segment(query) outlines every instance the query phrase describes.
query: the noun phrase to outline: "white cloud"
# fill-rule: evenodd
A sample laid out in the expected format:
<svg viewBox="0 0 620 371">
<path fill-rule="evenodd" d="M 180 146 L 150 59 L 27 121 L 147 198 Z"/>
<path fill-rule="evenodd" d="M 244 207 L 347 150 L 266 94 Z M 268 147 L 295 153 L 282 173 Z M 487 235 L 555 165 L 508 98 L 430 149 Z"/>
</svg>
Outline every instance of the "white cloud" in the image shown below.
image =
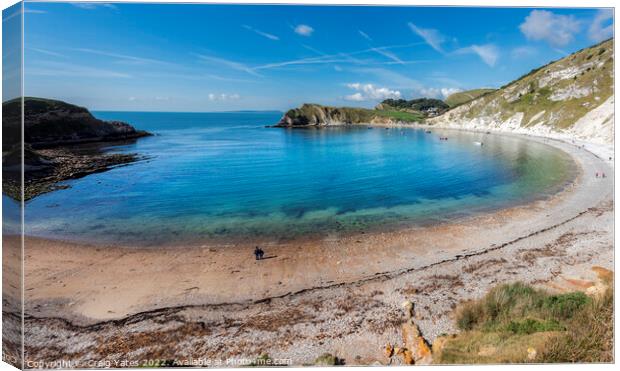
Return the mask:
<svg viewBox="0 0 620 371">
<path fill-rule="evenodd" d="M 314 30 L 311 26 L 303 24 L 298 24 L 294 29 L 295 32 L 300 35 L 308 37 L 311 36 L 314 31 Z"/>
<path fill-rule="evenodd" d="M 543 10 L 533 10 L 525 19 L 525 21 L 518 27 L 528 40 L 545 41 L 553 46 L 563 46 L 573 41 L 575 34 L 579 32 L 580 28 L 580 22 L 571 15 L 559 15 L 549 11 Z"/>
<path fill-rule="evenodd" d="M 454 53 L 459 54 L 475 54 L 479 56 L 484 63 L 492 67 L 495 65 L 499 57 L 499 51 L 495 45 L 491 44 L 486 44 L 484 45 L 472 45 L 468 47 L 459 49 Z"/>
<path fill-rule="evenodd" d="M 360 92 L 345 96 L 345 100 L 352 101 L 356 101 L 358 102 L 365 101 L 368 99 L 361 94 Z"/>
<path fill-rule="evenodd" d="M 240 95 L 235 93 L 236 94 L 228 94 L 224 93 L 220 94 L 215 94 L 212 93 L 208 94 L 208 99 L 211 101 L 223 101 L 236 100 L 240 99 Z"/>
<path fill-rule="evenodd" d="M 421 28 L 410 22 L 409 21 L 408 25 L 412 31 L 422 38 L 429 45 L 434 49 L 439 52 L 443 52 L 441 45 L 445 40 L 445 38 L 438 30 L 434 29 L 427 29 Z"/>
<path fill-rule="evenodd" d="M 441 88 L 441 95 L 445 98 L 455 93 L 462 91 L 462 89 L 456 88 Z"/>
<path fill-rule="evenodd" d="M 435 98 L 439 98 L 444 99 L 453 94 L 462 91 L 461 89 L 457 88 L 423 88 L 425 87 L 417 89 L 414 93 L 414 95 L 422 97 Z"/>
<path fill-rule="evenodd" d="M 271 40 L 278 41 L 279 39 L 279 37 L 272 34 L 267 33 L 262 31 L 258 29 L 256 29 L 248 25 L 242 25 L 242 27 L 259 35 Z"/>
<path fill-rule="evenodd" d="M 598 12 L 589 28 L 588 33 L 589 38 L 595 42 L 599 42 L 612 37 L 613 35 L 613 9 L 602 9 L 598 11 Z"/>
<path fill-rule="evenodd" d="M 346 86 L 358 92 L 350 95 L 345 96 L 345 100 L 356 101 L 365 101 L 382 100 L 390 98 L 398 99 L 402 96 L 400 91 L 394 90 L 389 89 L 384 87 L 377 87 L 372 84 L 351 83 Z"/>
</svg>

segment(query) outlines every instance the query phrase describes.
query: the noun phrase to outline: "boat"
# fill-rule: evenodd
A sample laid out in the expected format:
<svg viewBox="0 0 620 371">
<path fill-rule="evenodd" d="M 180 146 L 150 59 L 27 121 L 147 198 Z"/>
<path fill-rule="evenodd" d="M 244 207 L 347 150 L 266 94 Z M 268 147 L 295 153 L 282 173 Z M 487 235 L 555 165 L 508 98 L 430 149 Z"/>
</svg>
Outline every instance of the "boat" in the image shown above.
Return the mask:
<svg viewBox="0 0 620 371">
<path fill-rule="evenodd" d="M 475 141 L 474 144 L 478 146 L 483 146 L 483 142 Z"/>
</svg>

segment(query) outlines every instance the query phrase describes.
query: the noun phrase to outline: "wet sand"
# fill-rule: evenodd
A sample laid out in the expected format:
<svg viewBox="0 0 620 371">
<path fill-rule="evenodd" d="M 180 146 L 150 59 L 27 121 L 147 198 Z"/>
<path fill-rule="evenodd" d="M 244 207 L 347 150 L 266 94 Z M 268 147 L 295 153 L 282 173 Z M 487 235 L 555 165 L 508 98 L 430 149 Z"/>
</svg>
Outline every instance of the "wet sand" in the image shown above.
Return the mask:
<svg viewBox="0 0 620 371">
<path fill-rule="evenodd" d="M 532 138 L 558 147 L 571 155 L 581 171 L 575 182 L 551 198 L 485 215 L 425 228 L 413 228 L 386 233 L 370 233 L 262 246 L 268 259 L 255 261 L 250 245 L 205 245 L 196 247 L 144 249 L 134 247 L 95 246 L 27 237 L 25 248 L 25 312 L 28 317 L 26 343 L 33 359 L 144 359 L 148 357 L 255 357 L 264 351 L 275 357 L 290 357 L 295 365 L 310 362 L 324 352 L 339 354 L 351 364 L 382 363 L 381 348 L 388 341 L 397 341 L 401 302 L 407 299 L 414 301 L 419 309 L 421 330 L 431 339 L 443 332 L 455 331 L 449 313 L 459 301 L 479 296 L 498 282 L 519 280 L 557 289 L 569 287 L 561 281 L 565 275 L 583 280 L 592 279 L 591 267 L 596 264 L 613 270 L 613 171 L 610 163 L 577 146 L 553 140 Z M 127 335 L 128 345 L 113 342 L 123 334 Z M 596 171 L 605 171 L 607 179 L 594 177 Z M 102 350 L 103 344 L 112 344 L 110 349 Z"/>
</svg>

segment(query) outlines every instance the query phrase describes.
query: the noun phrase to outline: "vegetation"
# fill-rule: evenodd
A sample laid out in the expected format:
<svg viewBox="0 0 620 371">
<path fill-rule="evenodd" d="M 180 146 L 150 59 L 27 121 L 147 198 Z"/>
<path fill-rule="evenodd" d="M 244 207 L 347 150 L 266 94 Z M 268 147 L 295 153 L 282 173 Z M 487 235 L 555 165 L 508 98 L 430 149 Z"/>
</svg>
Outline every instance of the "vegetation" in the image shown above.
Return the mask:
<svg viewBox="0 0 620 371">
<path fill-rule="evenodd" d="M 581 50 L 564 58 L 534 69 L 497 90 L 484 93 L 475 99 L 461 104 L 467 104 L 453 119 L 461 118 L 465 120 L 488 118 L 490 122 L 505 121 L 517 114 L 523 115 L 520 124 L 523 128 L 543 123 L 559 130 L 569 128 L 588 112 L 605 102 L 613 93 L 613 40 L 608 40 L 598 44 Z M 454 108 L 456 103 L 450 97 L 446 100 Z"/>
<path fill-rule="evenodd" d="M 439 351 L 434 355 L 436 363 L 511 363 L 534 362 L 613 362 L 613 292 L 610 281 L 605 293 L 593 299 L 581 292 L 574 292 L 562 294 L 552 294 L 521 283 L 506 284 L 498 286 L 489 291 L 482 299 L 464 303 L 457 308 L 456 317 L 457 326 L 462 330 L 461 334 L 437 338 L 436 343 L 442 344 Z"/>
<path fill-rule="evenodd" d="M 417 99 L 410 100 L 400 99 L 387 99 L 381 102 L 381 105 L 401 110 L 407 109 L 410 110 L 424 112 L 434 110 L 438 111 L 445 110 L 450 107 L 446 103 L 441 100 L 437 99 L 427 98 L 421 98 Z"/>
<path fill-rule="evenodd" d="M 399 111 L 387 110 L 376 110 L 375 114 L 382 117 L 386 117 L 394 119 L 398 121 L 409 122 L 419 122 L 424 119 L 424 115 L 420 113 L 414 112 Z"/>
<path fill-rule="evenodd" d="M 359 124 L 375 122 L 387 122 L 389 118 L 394 121 L 411 122 L 421 121 L 425 116 L 418 112 L 410 112 L 395 110 L 377 110 L 361 108 L 347 107 L 336 107 L 324 106 L 316 104 L 305 104 L 300 107 L 287 111 L 281 122 L 286 124 L 283 126 L 302 126 L 326 124 L 330 121 L 340 122 L 350 124 Z M 287 119 L 291 122 L 286 123 Z"/>
<path fill-rule="evenodd" d="M 336 366 L 345 365 L 345 360 L 329 353 L 325 353 L 320 356 L 316 358 L 314 364 L 318 366 Z"/>
<path fill-rule="evenodd" d="M 459 92 L 452 94 L 445 99 L 445 103 L 451 108 L 464 104 L 473 100 L 479 97 L 495 91 L 495 89 L 474 89 L 471 90 Z"/>
</svg>

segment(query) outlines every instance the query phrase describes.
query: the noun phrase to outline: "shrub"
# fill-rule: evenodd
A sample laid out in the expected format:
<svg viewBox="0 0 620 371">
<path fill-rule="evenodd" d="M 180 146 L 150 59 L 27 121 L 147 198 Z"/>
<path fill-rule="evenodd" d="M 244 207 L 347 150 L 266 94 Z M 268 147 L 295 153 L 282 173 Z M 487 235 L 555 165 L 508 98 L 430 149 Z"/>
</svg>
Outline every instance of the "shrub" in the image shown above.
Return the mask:
<svg viewBox="0 0 620 371">
<path fill-rule="evenodd" d="M 329 353 L 325 353 L 315 359 L 315 365 L 324 366 L 333 366 L 344 365 L 345 363 L 344 359 L 338 357 Z"/>
<path fill-rule="evenodd" d="M 608 288 L 604 296 L 598 299 L 589 301 L 574 313 L 573 317 L 567 322 L 566 332 L 558 334 L 548 342 L 546 346 L 539 354 L 537 361 L 542 362 L 564 363 L 569 362 L 613 362 L 613 288 Z"/>
</svg>

